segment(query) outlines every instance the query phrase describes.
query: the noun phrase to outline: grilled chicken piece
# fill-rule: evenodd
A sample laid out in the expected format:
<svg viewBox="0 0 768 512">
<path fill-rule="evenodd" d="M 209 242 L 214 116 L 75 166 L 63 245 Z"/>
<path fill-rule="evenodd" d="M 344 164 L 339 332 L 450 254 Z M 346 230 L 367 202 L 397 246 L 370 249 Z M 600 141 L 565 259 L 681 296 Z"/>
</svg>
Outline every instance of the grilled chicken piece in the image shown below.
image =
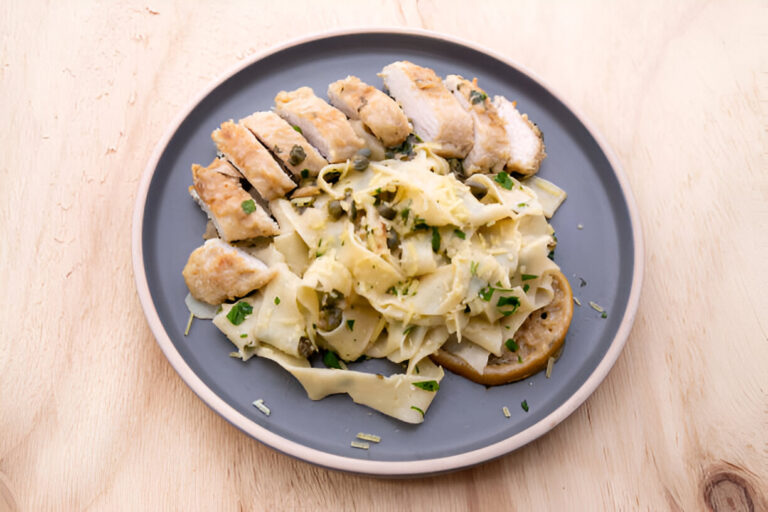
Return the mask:
<svg viewBox="0 0 768 512">
<path fill-rule="evenodd" d="M 218 149 L 243 175 L 257 191 L 262 198 L 268 201 L 277 197 L 282 197 L 297 185 L 289 178 L 267 150 L 245 126 L 228 121 L 221 124 L 220 128 L 214 131 L 211 136 Z"/>
<path fill-rule="evenodd" d="M 315 95 L 312 89 L 308 87 L 302 87 L 291 92 L 281 91 L 275 98 L 275 112 L 291 124 L 300 128 L 304 136 L 329 162 L 335 163 L 343 162 L 353 157 L 357 151 L 365 146 L 364 141 L 356 135 L 345 115 Z"/>
<path fill-rule="evenodd" d="M 332 105 L 340 110 L 353 120 L 360 119 L 372 133 L 381 140 L 385 147 L 392 147 L 400 145 L 412 131 L 407 118 L 397 103 L 385 93 L 353 76 L 349 76 L 344 79 L 330 84 L 328 88 L 328 96 Z"/>
<path fill-rule="evenodd" d="M 510 155 L 508 137 L 502 120 L 485 92 L 477 86 L 477 80 L 470 81 L 458 75 L 448 75 L 445 80 L 445 84 L 464 109 L 469 112 L 472 117 L 474 126 L 474 142 L 471 150 L 466 157 L 463 164 L 464 171 L 466 175 L 484 171 L 498 172 L 504 169 Z"/>
<path fill-rule="evenodd" d="M 252 291 L 265 285 L 276 275 L 276 270 L 268 268 L 262 261 L 241 250 L 226 243 L 219 239 L 207 240 L 203 245 L 192 252 L 183 271 L 183 276 L 192 296 L 197 299 L 214 305 L 246 295 Z"/>
<path fill-rule="evenodd" d="M 380 75 L 392 96 L 399 102 L 408 118 L 413 122 L 414 132 L 427 142 L 434 142 L 440 144 L 440 149 L 435 151 L 441 156 L 463 158 L 469 153 L 473 143 L 473 122 L 471 117 L 460 105 L 432 69 L 421 67 L 407 61 L 398 61 L 384 67 Z"/>
<path fill-rule="evenodd" d="M 516 103 L 508 100 L 501 96 L 495 96 L 493 102 L 505 126 L 509 143 L 510 155 L 507 165 L 507 169 L 526 175 L 535 174 L 539 169 L 542 160 L 546 157 L 544 141 L 541 132 L 537 126 L 529 120 L 527 114 L 521 114 L 516 108 Z"/>
<path fill-rule="evenodd" d="M 329 163 L 322 156 L 301 134 L 282 118 L 273 112 L 257 112 L 239 121 L 244 126 L 252 132 L 283 164 L 296 178 L 301 178 L 302 172 L 305 168 L 308 176 L 316 176 L 323 167 Z"/>
<path fill-rule="evenodd" d="M 207 167 L 192 164 L 193 185 L 189 187 L 190 193 L 211 220 L 222 239 L 229 241 L 245 240 L 263 236 L 269 236 L 279 233 L 278 225 L 240 184 L 239 173 L 225 159 L 216 159 Z"/>
<path fill-rule="evenodd" d="M 370 160 L 373 161 L 377 161 L 384 160 L 385 158 L 386 149 L 381 141 L 372 133 L 367 129 L 362 121 L 358 119 L 354 119 L 349 122 L 359 137 L 361 137 L 365 142 L 365 147 L 371 151 Z"/>
</svg>

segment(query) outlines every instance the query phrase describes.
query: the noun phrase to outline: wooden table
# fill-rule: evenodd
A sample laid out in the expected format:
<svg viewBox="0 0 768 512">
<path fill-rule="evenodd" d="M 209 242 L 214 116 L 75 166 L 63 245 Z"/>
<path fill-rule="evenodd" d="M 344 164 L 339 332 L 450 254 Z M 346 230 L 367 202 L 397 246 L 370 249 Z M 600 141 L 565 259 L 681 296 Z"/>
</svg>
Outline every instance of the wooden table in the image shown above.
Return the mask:
<svg viewBox="0 0 768 512">
<path fill-rule="evenodd" d="M 757 2 L 514 2 L 362 1 L 326 2 L 285 0 L 278 2 L 191 2 L 17 3 L 0 7 L 0 137 L 3 153 L 0 180 L 0 510 L 233 510 L 237 509 L 484 510 L 520 509 L 721 510 L 766 510 L 768 471 L 768 271 L 768 179 L 766 9 Z M 152 149 L 174 116 L 210 81 L 249 55 L 299 34 L 364 24 L 423 27 L 474 40 L 518 61 L 538 73 L 600 129 L 625 166 L 639 206 L 646 243 L 646 278 L 637 321 L 619 362 L 593 396 L 557 429 L 521 450 L 480 467 L 434 478 L 386 481 L 329 471 L 283 456 L 240 433 L 201 402 L 172 370 L 147 328 L 133 284 L 129 233 L 137 182 Z"/>
</svg>

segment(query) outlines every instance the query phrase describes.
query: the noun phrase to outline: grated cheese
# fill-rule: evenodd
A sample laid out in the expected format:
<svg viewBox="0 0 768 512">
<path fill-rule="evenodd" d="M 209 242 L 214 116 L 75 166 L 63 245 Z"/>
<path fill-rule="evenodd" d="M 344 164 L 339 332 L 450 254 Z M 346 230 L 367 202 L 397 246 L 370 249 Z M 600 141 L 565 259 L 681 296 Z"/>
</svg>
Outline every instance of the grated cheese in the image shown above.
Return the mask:
<svg viewBox="0 0 768 512">
<path fill-rule="evenodd" d="M 593 309 L 601 313 L 605 311 L 604 310 L 601 306 L 596 303 L 592 301 L 590 301 L 589 304 Z"/>
<path fill-rule="evenodd" d="M 350 444 L 351 447 L 361 449 L 368 450 L 370 446 L 369 443 L 365 442 L 356 441 L 352 441 Z"/>
<path fill-rule="evenodd" d="M 377 435 L 364 433 L 358 433 L 356 437 L 363 440 L 370 441 L 374 443 L 378 443 L 381 441 L 381 437 Z"/>
<path fill-rule="evenodd" d="M 504 415 L 506 418 L 510 418 L 511 416 L 510 412 L 507 406 L 503 406 L 502 411 Z"/>
<path fill-rule="evenodd" d="M 195 317 L 194 313 L 190 312 L 190 314 L 188 322 L 185 329 L 184 336 L 186 336 L 188 335 L 192 324 Z"/>
<path fill-rule="evenodd" d="M 582 305 L 579 299 L 575 296 L 574 295 L 573 299 L 576 304 L 576 305 L 580 307 Z"/>
<path fill-rule="evenodd" d="M 271 412 L 269 408 L 265 405 L 263 399 L 259 399 L 253 402 L 254 406 L 267 416 L 270 416 Z"/>
<path fill-rule="evenodd" d="M 551 375 L 555 361 L 555 357 L 549 357 L 547 364 L 546 371 L 546 377 L 548 380 L 551 376 Z"/>
</svg>

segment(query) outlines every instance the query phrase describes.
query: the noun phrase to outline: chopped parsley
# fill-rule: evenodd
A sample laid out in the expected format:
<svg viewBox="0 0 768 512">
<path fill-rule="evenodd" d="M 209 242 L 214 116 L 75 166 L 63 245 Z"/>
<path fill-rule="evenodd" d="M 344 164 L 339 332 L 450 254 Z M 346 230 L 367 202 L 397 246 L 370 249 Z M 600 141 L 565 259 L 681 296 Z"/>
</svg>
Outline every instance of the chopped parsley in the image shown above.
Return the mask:
<svg viewBox="0 0 768 512">
<path fill-rule="evenodd" d="M 423 381 L 411 383 L 416 387 L 422 389 L 426 391 L 435 392 L 439 390 L 439 383 L 435 380 L 431 380 L 427 381 Z"/>
<path fill-rule="evenodd" d="M 426 223 L 425 219 L 420 217 L 417 214 L 414 218 L 414 230 L 417 230 L 428 229 L 429 227 Z"/>
<path fill-rule="evenodd" d="M 521 279 L 522 277 L 522 281 L 525 281 L 535 279 L 539 277 L 536 275 L 526 274 L 522 274 Z"/>
<path fill-rule="evenodd" d="M 508 349 L 512 352 L 516 352 L 519 348 L 519 345 L 511 338 L 506 340 L 505 344 Z"/>
<path fill-rule="evenodd" d="M 466 238 L 466 233 L 461 230 L 457 228 L 458 229 L 454 229 L 454 234 L 459 238 L 463 240 L 467 239 Z"/>
<path fill-rule="evenodd" d="M 241 301 L 235 304 L 230 310 L 227 314 L 227 317 L 233 325 L 238 325 L 242 323 L 248 315 L 253 312 L 253 307 L 249 303 Z"/>
<path fill-rule="evenodd" d="M 474 90 L 472 90 L 469 95 L 469 99 L 472 104 L 477 104 L 487 99 L 488 97 L 486 93 Z"/>
<path fill-rule="evenodd" d="M 503 297 L 499 297 L 496 306 L 500 308 L 506 306 L 514 306 L 510 313 L 505 312 L 505 317 L 513 313 L 518 309 L 520 305 L 520 299 L 516 296 L 505 296 Z"/>
<path fill-rule="evenodd" d="M 526 399 L 521 402 L 521 406 L 524 411 L 527 412 L 529 411 L 529 407 Z"/>
<path fill-rule="evenodd" d="M 355 322 L 354 318 L 349 320 L 347 320 L 346 323 L 347 328 L 351 331 L 353 331 Z"/>
<path fill-rule="evenodd" d="M 437 227 L 432 227 L 432 233 L 431 244 L 433 252 L 438 253 L 440 249 L 441 242 L 441 238 L 440 233 Z"/>
<path fill-rule="evenodd" d="M 502 171 L 495 176 L 494 181 L 500 184 L 504 188 L 508 190 L 512 190 L 514 183 L 510 177 L 507 173 Z"/>
<path fill-rule="evenodd" d="M 246 333 L 242 333 L 240 336 L 240 338 L 247 338 L 248 336 L 248 334 Z"/>
<path fill-rule="evenodd" d="M 323 358 L 323 362 L 327 368 L 331 368 L 338 369 L 342 369 L 338 356 L 334 352 L 329 350 L 324 353 Z"/>
<path fill-rule="evenodd" d="M 410 213 L 410 209 L 411 208 L 407 207 L 400 211 L 400 216 L 403 221 L 407 221 L 408 218 Z"/>
<path fill-rule="evenodd" d="M 292 126 L 294 130 L 301 134 L 303 134 L 302 129 L 298 126 L 294 125 Z"/>
<path fill-rule="evenodd" d="M 281 301 L 279 297 L 276 296 L 274 299 L 274 303 L 275 305 L 279 305 Z"/>
<path fill-rule="evenodd" d="M 417 325 L 409 325 L 403 330 L 403 334 L 404 336 L 410 334 L 416 326 Z"/>
<path fill-rule="evenodd" d="M 517 206 L 519 208 L 527 207 L 528 206 L 526 202 L 520 202 L 522 203 L 518 203 Z"/>
<path fill-rule="evenodd" d="M 250 214 L 256 211 L 256 205 L 253 199 L 249 199 L 243 202 L 242 201 L 241 206 L 243 210 L 246 214 Z"/>
<path fill-rule="evenodd" d="M 486 287 L 481 289 L 478 293 L 478 295 L 483 301 L 488 302 L 490 301 L 493 294 L 495 290 L 493 287 L 489 286 Z"/>
<path fill-rule="evenodd" d="M 473 260 L 470 264 L 470 271 L 472 276 L 476 276 L 479 264 L 478 262 L 474 261 Z"/>
<path fill-rule="evenodd" d="M 603 311 L 605 312 L 602 312 L 601 317 L 602 318 L 604 319 L 608 317 L 607 312 Z"/>
<path fill-rule="evenodd" d="M 518 363 L 522 364 L 523 363 L 523 359 L 522 359 L 521 355 L 518 354 L 518 358 L 517 359 Z"/>
<path fill-rule="evenodd" d="M 523 290 L 526 294 L 529 290 L 530 288 L 530 285 L 526 283 L 526 284 L 523 285 Z"/>
<path fill-rule="evenodd" d="M 418 407 L 416 406 L 412 406 L 409 408 L 417 411 L 417 412 L 421 413 L 422 417 L 426 416 L 425 415 L 424 411 Z"/>
</svg>

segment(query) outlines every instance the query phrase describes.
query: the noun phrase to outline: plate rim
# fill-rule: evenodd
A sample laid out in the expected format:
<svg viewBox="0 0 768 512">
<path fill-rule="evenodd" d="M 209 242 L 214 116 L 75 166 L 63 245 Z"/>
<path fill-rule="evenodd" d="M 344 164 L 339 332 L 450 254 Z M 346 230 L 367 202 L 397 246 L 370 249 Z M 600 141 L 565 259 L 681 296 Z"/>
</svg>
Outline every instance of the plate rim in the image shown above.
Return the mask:
<svg viewBox="0 0 768 512">
<path fill-rule="evenodd" d="M 165 357 L 180 377 L 204 403 L 230 423 L 256 440 L 278 451 L 310 463 L 331 469 L 380 476 L 400 476 L 434 474 L 476 465 L 509 453 L 541 437 L 563 421 L 590 397 L 613 367 L 626 342 L 637 314 L 644 273 L 644 248 L 639 213 L 626 175 L 617 157 L 600 132 L 575 108 L 534 72 L 502 54 L 473 41 L 435 31 L 417 28 L 372 26 L 329 30 L 294 38 L 251 55 L 216 78 L 191 100 L 174 118 L 155 147 L 143 172 L 137 190 L 132 218 L 131 243 L 134 278 L 141 305 L 148 324 Z M 630 291 L 624 314 L 614 337 L 600 361 L 581 386 L 551 413 L 527 428 L 503 440 L 481 448 L 450 456 L 409 461 L 375 461 L 342 456 L 325 452 L 285 438 L 258 424 L 239 412 L 210 389 L 191 368 L 176 349 L 160 319 L 151 296 L 144 266 L 143 235 L 144 214 L 149 188 L 160 158 L 171 139 L 188 116 L 213 90 L 240 71 L 273 54 L 294 46 L 334 37 L 365 34 L 383 34 L 399 36 L 420 36 L 460 45 L 491 56 L 527 76 L 563 104 L 585 127 L 607 159 L 619 184 L 629 215 L 634 251 L 634 267 Z"/>
</svg>

